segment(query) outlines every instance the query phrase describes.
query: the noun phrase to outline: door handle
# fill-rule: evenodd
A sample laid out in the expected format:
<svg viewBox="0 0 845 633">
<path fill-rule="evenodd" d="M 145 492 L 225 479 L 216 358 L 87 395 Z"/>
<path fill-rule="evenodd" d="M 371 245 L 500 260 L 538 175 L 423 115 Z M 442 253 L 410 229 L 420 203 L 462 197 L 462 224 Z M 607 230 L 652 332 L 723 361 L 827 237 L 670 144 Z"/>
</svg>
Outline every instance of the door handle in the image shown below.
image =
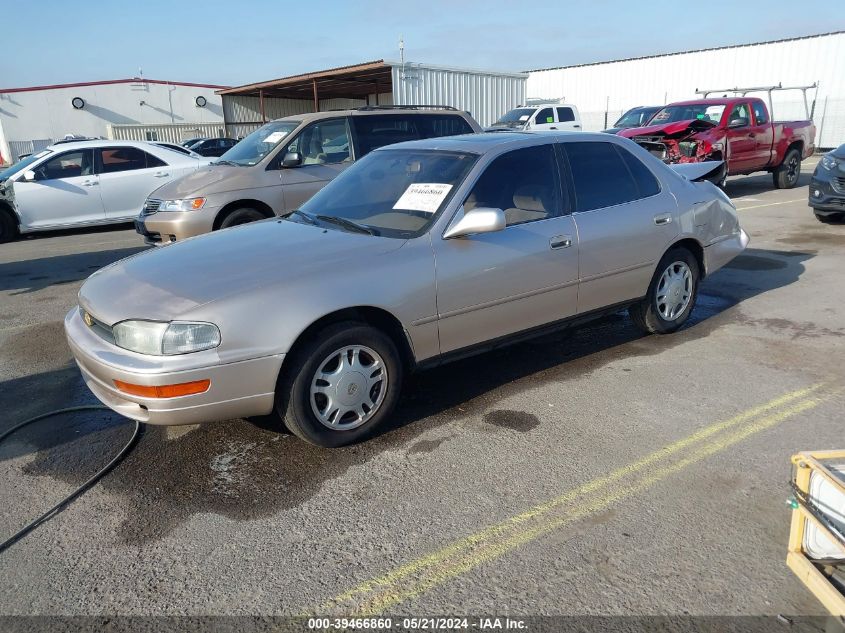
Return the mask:
<svg viewBox="0 0 845 633">
<path fill-rule="evenodd" d="M 656 225 L 666 225 L 672 223 L 672 218 L 671 214 L 664 214 L 662 215 L 658 215 L 654 216 L 653 220 Z"/>
<path fill-rule="evenodd" d="M 556 130 L 559 128 L 555 127 L 551 127 L 548 129 L 552 130 Z"/>
<path fill-rule="evenodd" d="M 575 128 L 579 128 L 582 126 L 579 124 L 574 124 L 573 127 Z"/>
<path fill-rule="evenodd" d="M 154 177 L 159 178 L 165 177 L 169 176 L 169 173 L 162 172 L 158 172 L 154 174 Z"/>
<path fill-rule="evenodd" d="M 85 181 L 81 183 L 83 186 L 88 187 L 97 186 L 99 183 L 96 181 Z"/>
<path fill-rule="evenodd" d="M 571 236 L 565 235 L 561 235 L 550 238 L 550 249 L 556 249 L 567 248 L 572 245 L 572 240 Z"/>
</svg>

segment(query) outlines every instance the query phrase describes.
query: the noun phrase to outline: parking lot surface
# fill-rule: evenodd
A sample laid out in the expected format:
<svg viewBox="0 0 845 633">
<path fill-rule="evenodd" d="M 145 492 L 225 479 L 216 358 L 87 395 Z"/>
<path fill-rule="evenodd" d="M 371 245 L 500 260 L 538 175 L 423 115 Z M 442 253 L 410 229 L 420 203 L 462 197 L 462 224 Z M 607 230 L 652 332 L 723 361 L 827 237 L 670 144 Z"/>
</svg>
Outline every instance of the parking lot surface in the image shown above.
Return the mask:
<svg viewBox="0 0 845 633">
<path fill-rule="evenodd" d="M 275 430 L 271 420 L 238 420 L 201 426 L 145 428 L 136 448 L 116 469 L 66 510 L 0 555 L 0 611 L 6 614 L 253 614 L 348 613 L 437 614 L 823 614 L 823 608 L 786 567 L 790 455 L 802 449 L 842 448 L 845 372 L 845 224 L 820 224 L 805 203 L 814 160 L 806 162 L 799 188 L 773 191 L 769 175 L 733 178 L 726 187 L 752 240 L 747 252 L 705 281 L 691 322 L 676 335 L 643 337 L 624 314 L 410 377 L 389 430 L 372 441 L 345 449 L 321 450 Z M 39 235 L 0 247 L 0 430 L 46 410 L 95 402 L 72 363 L 61 325 L 84 278 L 102 266 L 142 250 L 141 238 L 126 227 Z M 112 412 L 64 414 L 30 426 L 0 446 L 0 541 L 82 483 L 117 453 L 134 425 Z"/>
</svg>

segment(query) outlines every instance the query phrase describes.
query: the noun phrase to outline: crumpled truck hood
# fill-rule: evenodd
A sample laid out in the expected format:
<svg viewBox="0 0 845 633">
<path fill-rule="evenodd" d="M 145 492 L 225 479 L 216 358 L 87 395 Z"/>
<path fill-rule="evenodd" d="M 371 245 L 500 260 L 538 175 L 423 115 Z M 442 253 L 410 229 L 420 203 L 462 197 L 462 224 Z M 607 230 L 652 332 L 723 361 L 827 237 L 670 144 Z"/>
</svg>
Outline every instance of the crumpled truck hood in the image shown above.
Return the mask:
<svg viewBox="0 0 845 633">
<path fill-rule="evenodd" d="M 638 128 L 631 128 L 618 132 L 619 136 L 630 138 L 644 136 L 661 136 L 667 138 L 680 139 L 691 136 L 702 131 L 712 129 L 715 125 L 696 119 L 672 122 L 660 125 L 656 125 Z"/>
</svg>

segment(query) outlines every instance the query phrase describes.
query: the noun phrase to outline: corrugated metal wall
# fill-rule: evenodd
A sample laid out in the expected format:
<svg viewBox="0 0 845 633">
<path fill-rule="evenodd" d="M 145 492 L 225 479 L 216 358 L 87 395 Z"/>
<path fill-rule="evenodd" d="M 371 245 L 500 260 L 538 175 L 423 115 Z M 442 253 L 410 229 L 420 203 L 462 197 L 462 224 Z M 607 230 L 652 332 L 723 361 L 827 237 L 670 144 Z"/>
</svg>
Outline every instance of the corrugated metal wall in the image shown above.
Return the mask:
<svg viewBox="0 0 845 633">
<path fill-rule="evenodd" d="M 148 125 L 116 124 L 108 126 L 108 137 L 117 140 L 135 140 L 142 141 L 149 140 L 178 143 L 189 138 L 202 137 L 217 137 L 226 134 L 222 123 L 206 124 L 180 124 Z"/>
<path fill-rule="evenodd" d="M 393 99 L 395 104 L 449 105 L 459 109 L 469 111 L 482 126 L 490 125 L 506 112 L 524 101 L 526 92 L 526 75 L 489 73 L 480 71 L 442 68 L 406 63 L 403 78 L 402 67 L 397 64 L 392 67 Z"/>
<path fill-rule="evenodd" d="M 631 60 L 530 72 L 527 83 L 527 97 L 562 98 L 578 106 L 586 130 L 599 130 L 605 127 L 605 116 L 610 126 L 625 109 L 639 105 L 656 105 L 696 97 L 695 90 L 774 85 L 804 85 L 819 82 L 814 120 L 818 129 L 817 146 L 834 148 L 845 141 L 845 33 L 835 33 L 828 35 Z M 804 107 L 800 92 L 791 91 L 773 94 L 775 118 L 781 120 L 804 118 Z M 808 91 L 811 101 L 814 91 Z"/>
</svg>

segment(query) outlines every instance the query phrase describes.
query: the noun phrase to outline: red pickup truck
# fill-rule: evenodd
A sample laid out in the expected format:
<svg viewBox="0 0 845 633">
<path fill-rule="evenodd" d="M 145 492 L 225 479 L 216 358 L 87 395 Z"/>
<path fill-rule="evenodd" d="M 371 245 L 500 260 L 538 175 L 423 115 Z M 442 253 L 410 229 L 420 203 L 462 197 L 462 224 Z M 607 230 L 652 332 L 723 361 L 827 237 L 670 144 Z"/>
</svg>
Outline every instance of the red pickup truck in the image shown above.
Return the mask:
<svg viewBox="0 0 845 633">
<path fill-rule="evenodd" d="M 656 113 L 646 127 L 621 130 L 618 135 L 630 138 L 667 163 L 681 163 L 723 160 L 727 166 L 712 178 L 716 184 L 723 185 L 728 175 L 747 174 L 760 171 L 771 171 L 775 188 L 792 188 L 799 182 L 801 160 L 814 152 L 815 126 L 811 121 L 772 122 L 765 102 L 759 98 L 738 97 L 734 98 L 702 99 L 669 104 Z"/>
</svg>

